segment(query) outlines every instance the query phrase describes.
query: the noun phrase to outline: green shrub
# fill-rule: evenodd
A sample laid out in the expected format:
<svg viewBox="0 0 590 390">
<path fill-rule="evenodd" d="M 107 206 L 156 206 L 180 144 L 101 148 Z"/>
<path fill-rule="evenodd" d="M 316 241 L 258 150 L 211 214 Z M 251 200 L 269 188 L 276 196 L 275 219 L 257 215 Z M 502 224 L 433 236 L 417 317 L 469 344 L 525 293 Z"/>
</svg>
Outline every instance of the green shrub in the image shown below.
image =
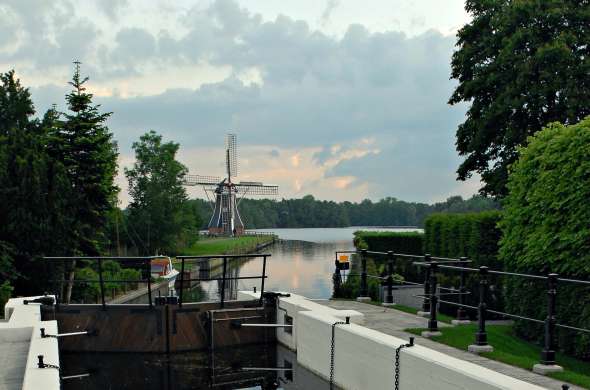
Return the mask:
<svg viewBox="0 0 590 390">
<path fill-rule="evenodd" d="M 498 259 L 498 245 L 500 238 L 500 231 L 497 225 L 501 216 L 500 211 L 486 211 L 478 213 L 463 213 L 459 214 L 443 213 L 430 215 L 425 222 L 425 252 L 434 256 L 456 258 L 466 256 L 472 262 L 467 266 L 475 268 L 485 265 L 491 269 L 502 270 L 504 265 Z M 489 308 L 500 311 L 505 310 L 503 284 L 500 278 L 491 275 L 487 302 Z M 466 289 L 472 293 L 466 296 L 466 303 L 475 306 L 479 299 L 478 287 L 479 279 L 476 273 L 469 273 L 466 280 Z M 459 273 L 448 270 L 443 270 L 439 279 L 440 286 L 459 288 Z M 441 311 L 446 314 L 452 315 L 456 313 L 457 307 L 450 305 L 441 304 Z M 446 296 L 443 300 L 457 301 L 457 296 Z M 472 316 L 476 313 L 470 312 Z"/>
<path fill-rule="evenodd" d="M 4 307 L 6 303 L 11 296 L 13 289 L 13 288 L 8 281 L 4 281 L 0 286 L 0 315 L 3 316 L 4 311 Z"/>
<path fill-rule="evenodd" d="M 417 232 L 386 232 L 364 231 L 358 231 L 354 233 L 354 243 L 357 249 L 366 249 L 373 251 L 385 252 L 390 250 L 399 253 L 420 255 L 423 253 L 424 239 L 424 234 Z"/>
<path fill-rule="evenodd" d="M 500 252 L 500 257 L 506 265 L 507 270 L 535 274 L 557 273 L 564 277 L 590 280 L 590 116 L 576 125 L 566 126 L 556 123 L 552 124 L 528 139 L 528 145 L 519 150 L 519 158 L 510 168 L 508 187 L 509 193 L 504 203 L 505 213 L 500 225 L 503 233 Z M 558 322 L 582 328 L 590 328 L 590 288 L 560 282 L 557 297 L 557 314 Z M 510 283 L 507 306 L 511 312 L 540 319 L 546 317 L 546 286 L 542 283 L 514 278 Z M 590 335 L 559 330 L 559 346 L 563 351 L 590 360 Z M 515 328 L 519 335 L 532 340 L 540 340 L 543 334 L 541 326 L 533 326 L 529 323 L 518 321 Z"/>
</svg>

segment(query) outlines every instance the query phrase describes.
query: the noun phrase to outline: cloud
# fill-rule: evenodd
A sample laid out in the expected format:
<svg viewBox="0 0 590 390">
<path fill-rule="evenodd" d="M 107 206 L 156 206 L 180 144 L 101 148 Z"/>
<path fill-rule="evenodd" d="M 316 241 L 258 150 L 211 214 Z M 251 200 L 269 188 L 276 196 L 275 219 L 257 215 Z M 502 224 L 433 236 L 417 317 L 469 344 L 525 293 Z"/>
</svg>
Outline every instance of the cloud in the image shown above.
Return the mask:
<svg viewBox="0 0 590 390">
<path fill-rule="evenodd" d="M 321 16 L 321 23 L 322 25 L 326 25 L 330 20 L 331 16 L 334 11 L 339 5 L 340 4 L 339 0 L 328 0 L 325 8 Z"/>
<path fill-rule="evenodd" d="M 449 80 L 450 59 L 456 39 L 432 30 L 412 37 L 396 31 L 372 32 L 365 26 L 353 23 L 342 36 L 330 36 L 312 28 L 307 22 L 281 15 L 269 21 L 230 0 L 218 0 L 173 10 L 175 22 L 157 29 L 147 25 L 123 25 L 110 16 L 101 22 L 75 12 L 67 0 L 50 6 L 43 2 L 26 18 L 26 9 L 13 0 L 0 8 L 0 19 L 11 13 L 19 14 L 16 37 L 23 36 L 13 54 L 0 52 L 0 64 L 25 62 L 16 71 L 38 82 L 32 91 L 38 109 L 45 110 L 51 103 L 63 101 L 65 83 L 56 85 L 53 76 L 57 71 L 69 78 L 71 59 L 78 58 L 84 63 L 83 72 L 90 74 L 92 90 L 105 111 L 114 111 L 109 123 L 123 151 L 129 155 L 131 143 L 147 130 L 153 129 L 191 149 L 217 147 L 228 130 L 237 131 L 241 146 L 273 145 L 260 152 L 268 160 L 260 174 L 269 178 L 288 177 L 291 194 L 324 192 L 324 188 L 339 188 L 350 197 L 390 195 L 409 200 L 429 200 L 469 188 L 454 181 L 458 158 L 454 150 L 454 133 L 465 112 L 464 107 L 449 107 L 446 102 L 455 84 Z M 338 2 L 329 0 L 325 14 L 328 18 Z M 284 162 L 284 168 L 271 168 L 278 161 Z"/>
</svg>

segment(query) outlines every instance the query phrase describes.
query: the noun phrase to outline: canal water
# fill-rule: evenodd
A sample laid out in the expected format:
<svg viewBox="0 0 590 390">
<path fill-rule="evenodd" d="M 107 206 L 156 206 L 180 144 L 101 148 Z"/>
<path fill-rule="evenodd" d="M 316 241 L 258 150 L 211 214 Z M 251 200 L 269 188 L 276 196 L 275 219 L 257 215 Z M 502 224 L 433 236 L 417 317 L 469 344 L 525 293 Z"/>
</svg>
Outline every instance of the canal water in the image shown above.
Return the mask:
<svg viewBox="0 0 590 390">
<path fill-rule="evenodd" d="M 279 241 L 259 252 L 270 255 L 267 260 L 265 291 L 286 291 L 314 299 L 327 299 L 331 297 L 332 289 L 332 276 L 334 269 L 335 251 L 355 250 L 353 243 L 354 232 L 359 230 L 378 231 L 394 231 L 405 232 L 422 230 L 413 228 L 371 227 L 348 227 L 344 228 L 310 228 L 288 229 L 260 229 L 254 231 L 262 233 L 273 233 L 279 237 Z M 262 275 L 262 258 L 251 258 L 246 260 L 230 261 L 227 276 L 233 279 L 226 282 L 226 300 L 236 299 L 238 290 L 259 290 L 261 286 L 260 279 L 235 279 L 239 277 L 253 277 Z M 184 289 L 183 302 L 220 301 L 221 280 L 204 281 Z M 197 275 L 202 278 L 221 278 L 221 266 L 212 272 Z M 147 296 L 143 296 L 135 303 L 147 303 Z M 179 295 L 178 289 L 175 293 Z"/>
<path fill-rule="evenodd" d="M 329 299 L 332 291 L 332 274 L 334 270 L 335 251 L 354 250 L 353 240 L 354 232 L 359 230 L 382 231 L 417 231 L 413 228 L 361 227 L 347 227 L 345 228 L 311 228 L 289 229 L 261 229 L 256 231 L 266 233 L 273 233 L 279 236 L 280 241 L 260 251 L 272 255 L 268 258 L 266 274 L 269 276 L 265 283 L 265 289 L 275 291 L 287 291 L 314 299 Z M 258 259 L 253 259 L 241 264 L 232 276 L 255 276 L 262 274 L 262 261 Z M 202 283 L 197 294 L 204 300 L 218 300 L 218 282 Z M 238 280 L 237 290 L 251 290 L 255 287 L 260 288 L 260 281 L 252 278 L 247 280 Z"/>
</svg>

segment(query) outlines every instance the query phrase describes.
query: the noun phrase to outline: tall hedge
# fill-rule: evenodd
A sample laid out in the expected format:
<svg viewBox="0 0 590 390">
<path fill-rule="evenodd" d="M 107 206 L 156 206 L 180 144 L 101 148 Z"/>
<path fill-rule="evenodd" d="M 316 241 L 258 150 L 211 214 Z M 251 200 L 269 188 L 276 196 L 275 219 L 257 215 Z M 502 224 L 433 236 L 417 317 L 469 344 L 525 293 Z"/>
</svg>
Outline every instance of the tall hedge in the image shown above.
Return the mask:
<svg viewBox="0 0 590 390">
<path fill-rule="evenodd" d="M 364 248 L 373 251 L 393 251 L 397 253 L 412 254 L 421 255 L 423 252 L 424 234 L 419 232 L 387 232 L 365 231 L 358 231 L 354 233 L 354 244 L 359 250 Z"/>
<path fill-rule="evenodd" d="M 491 269 L 502 270 L 504 266 L 498 258 L 498 248 L 501 232 L 497 225 L 502 213 L 496 210 L 477 213 L 458 214 L 444 213 L 430 215 L 425 222 L 424 252 L 433 256 L 457 258 L 464 256 L 473 262 L 468 265 L 475 268 L 484 265 Z M 502 282 L 499 278 L 490 277 L 490 293 L 488 297 L 488 306 L 495 310 L 504 311 L 504 300 Z M 476 305 L 478 300 L 478 278 L 476 274 L 469 274 L 467 281 L 467 288 L 471 293 L 466 300 L 467 304 Z M 440 279 L 441 285 L 445 287 L 459 287 L 459 273 L 447 270 L 442 270 Z M 441 311 L 452 314 L 456 311 L 456 307 L 448 305 L 441 305 Z M 444 300 L 456 300 L 456 296 L 447 296 Z"/>
<path fill-rule="evenodd" d="M 508 270 L 539 274 L 555 272 L 564 277 L 590 280 L 590 116 L 575 125 L 565 126 L 558 123 L 552 124 L 528 139 L 527 146 L 519 150 L 519 159 L 511 166 L 508 184 L 509 193 L 505 201 L 505 213 L 500 225 L 503 233 L 500 255 Z M 558 303 L 557 312 L 558 322 L 585 328 L 590 328 L 590 289 L 560 282 L 557 292 Z M 540 319 L 545 318 L 545 284 L 515 279 L 510 282 L 508 306 L 512 312 Z M 559 349 L 586 359 L 590 359 L 590 335 L 559 330 Z M 543 336 L 540 327 L 523 322 L 517 322 L 517 332 L 528 339 L 539 339 Z"/>
</svg>

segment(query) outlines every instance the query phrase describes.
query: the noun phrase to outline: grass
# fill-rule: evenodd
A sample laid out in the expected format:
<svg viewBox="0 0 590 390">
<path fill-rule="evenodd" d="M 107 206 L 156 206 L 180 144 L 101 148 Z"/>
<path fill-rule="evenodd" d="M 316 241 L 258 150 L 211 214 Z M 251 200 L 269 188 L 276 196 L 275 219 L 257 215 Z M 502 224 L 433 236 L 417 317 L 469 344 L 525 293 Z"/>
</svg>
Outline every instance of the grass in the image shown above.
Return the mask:
<svg viewBox="0 0 590 390">
<path fill-rule="evenodd" d="M 494 347 L 494 352 L 480 354 L 485 357 L 529 370 L 539 362 L 541 347 L 537 345 L 518 338 L 514 333 L 511 325 L 488 325 L 486 329 L 488 336 L 488 343 Z M 548 374 L 550 377 L 575 384 L 590 389 L 590 362 L 586 362 L 558 353 L 557 358 L 558 364 L 564 367 L 564 372 Z M 468 345 L 473 344 L 477 328 L 475 324 L 445 328 L 441 328 L 442 335 L 430 338 L 433 340 L 462 350 L 467 350 Z M 405 331 L 419 335 L 426 329 L 412 328 Z"/>
<path fill-rule="evenodd" d="M 267 243 L 273 240 L 273 236 L 242 236 L 236 237 L 202 238 L 190 247 L 185 249 L 182 253 L 195 256 L 213 254 L 242 254 L 254 251 L 259 244 Z"/>
</svg>

